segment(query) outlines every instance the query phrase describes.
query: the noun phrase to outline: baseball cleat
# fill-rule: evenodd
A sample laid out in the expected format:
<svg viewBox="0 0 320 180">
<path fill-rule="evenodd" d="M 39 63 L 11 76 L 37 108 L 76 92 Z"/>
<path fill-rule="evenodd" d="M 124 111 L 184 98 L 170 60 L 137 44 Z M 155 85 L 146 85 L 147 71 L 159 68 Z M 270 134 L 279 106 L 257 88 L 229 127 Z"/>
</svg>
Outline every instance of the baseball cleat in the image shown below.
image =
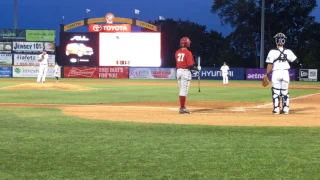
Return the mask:
<svg viewBox="0 0 320 180">
<path fill-rule="evenodd" d="M 282 111 L 282 114 L 288 115 L 290 113 L 287 111 Z"/>
<path fill-rule="evenodd" d="M 191 112 L 185 108 L 181 108 L 179 111 L 180 114 L 191 114 Z"/>
<path fill-rule="evenodd" d="M 278 111 L 272 111 L 272 113 L 276 115 L 280 114 L 280 112 Z"/>
</svg>

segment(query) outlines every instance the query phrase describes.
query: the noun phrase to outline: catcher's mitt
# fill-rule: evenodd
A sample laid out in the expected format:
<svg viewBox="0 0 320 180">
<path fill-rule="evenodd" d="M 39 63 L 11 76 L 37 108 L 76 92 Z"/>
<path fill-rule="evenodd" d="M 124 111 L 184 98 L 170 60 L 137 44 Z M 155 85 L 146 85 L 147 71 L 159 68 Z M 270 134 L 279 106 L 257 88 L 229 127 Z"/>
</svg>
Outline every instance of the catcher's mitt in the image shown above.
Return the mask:
<svg viewBox="0 0 320 180">
<path fill-rule="evenodd" d="M 269 82 L 269 79 L 267 75 L 265 75 L 262 82 L 262 86 L 264 87 L 268 86 Z"/>
</svg>

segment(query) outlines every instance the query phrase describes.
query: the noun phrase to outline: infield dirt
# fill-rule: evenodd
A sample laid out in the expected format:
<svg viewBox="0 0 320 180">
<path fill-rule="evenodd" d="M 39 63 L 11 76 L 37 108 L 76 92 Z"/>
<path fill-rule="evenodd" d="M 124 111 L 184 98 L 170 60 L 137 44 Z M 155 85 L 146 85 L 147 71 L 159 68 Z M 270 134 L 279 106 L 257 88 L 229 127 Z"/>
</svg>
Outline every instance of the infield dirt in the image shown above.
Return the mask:
<svg viewBox="0 0 320 180">
<path fill-rule="evenodd" d="M 290 103 L 290 115 L 273 115 L 271 102 L 266 104 L 245 102 L 193 102 L 187 101 L 187 107 L 194 113 L 179 115 L 177 107 L 179 106 L 178 102 L 153 102 L 131 103 L 123 103 L 99 105 L 69 105 L 47 104 L 25 104 L 3 103 L 0 106 L 23 107 L 51 107 L 61 109 L 63 113 L 67 115 L 90 119 L 101 120 L 123 121 L 130 122 L 157 123 L 184 124 L 213 125 L 226 126 L 320 126 L 320 93 L 311 95 L 303 97 L 293 98 Z M 69 83 L 53 83 L 46 85 L 45 89 L 51 90 L 91 90 L 91 89 L 68 82 Z M 6 89 L 44 89 L 44 88 L 37 85 L 31 85 L 31 83 L 15 86 L 6 87 Z M 132 85 L 138 84 L 158 86 L 157 85 L 173 86 L 177 84 L 171 83 L 134 83 L 128 83 Z M 291 89 L 320 89 L 320 86 L 290 86 Z M 231 87 L 262 87 L 257 85 L 237 84 L 230 84 Z M 121 84 L 121 82 L 112 83 L 94 82 L 90 83 L 86 82 L 82 84 Z M 215 84 L 202 84 L 202 86 L 222 86 Z M 73 82 L 77 84 L 81 84 L 81 82 Z M 127 82 L 122 84 L 128 85 Z"/>
</svg>

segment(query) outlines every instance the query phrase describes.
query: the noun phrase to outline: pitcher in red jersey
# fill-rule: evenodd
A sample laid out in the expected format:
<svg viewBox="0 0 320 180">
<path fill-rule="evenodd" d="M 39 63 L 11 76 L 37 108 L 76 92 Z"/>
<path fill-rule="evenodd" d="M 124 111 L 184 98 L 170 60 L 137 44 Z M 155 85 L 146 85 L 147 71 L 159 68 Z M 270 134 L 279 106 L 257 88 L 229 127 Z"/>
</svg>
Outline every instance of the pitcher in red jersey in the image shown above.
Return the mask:
<svg viewBox="0 0 320 180">
<path fill-rule="evenodd" d="M 192 78 L 191 70 L 200 71 L 200 66 L 199 69 L 195 66 L 194 60 L 192 52 L 187 49 L 190 47 L 191 42 L 189 38 L 188 37 L 184 37 L 180 39 L 180 48 L 176 51 L 175 55 L 177 72 L 177 77 L 180 90 L 179 95 L 180 104 L 180 108 L 179 113 L 182 114 L 188 114 L 192 113 L 190 111 L 186 109 L 185 104 L 190 84 L 190 82 Z"/>
</svg>

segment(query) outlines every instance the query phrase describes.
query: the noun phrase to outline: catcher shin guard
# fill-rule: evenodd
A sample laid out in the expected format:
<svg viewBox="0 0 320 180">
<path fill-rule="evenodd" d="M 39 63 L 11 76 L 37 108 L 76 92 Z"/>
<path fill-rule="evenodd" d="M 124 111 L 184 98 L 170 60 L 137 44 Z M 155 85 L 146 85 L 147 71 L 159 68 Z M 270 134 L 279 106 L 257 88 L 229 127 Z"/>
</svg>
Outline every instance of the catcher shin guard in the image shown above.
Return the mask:
<svg viewBox="0 0 320 180">
<path fill-rule="evenodd" d="M 288 112 L 289 110 L 289 94 L 287 89 L 281 89 L 282 103 L 282 107 L 284 112 Z"/>
<path fill-rule="evenodd" d="M 279 112 L 280 110 L 280 89 L 277 89 L 273 87 L 271 88 L 272 92 L 272 96 L 274 109 L 275 112 Z"/>
</svg>

